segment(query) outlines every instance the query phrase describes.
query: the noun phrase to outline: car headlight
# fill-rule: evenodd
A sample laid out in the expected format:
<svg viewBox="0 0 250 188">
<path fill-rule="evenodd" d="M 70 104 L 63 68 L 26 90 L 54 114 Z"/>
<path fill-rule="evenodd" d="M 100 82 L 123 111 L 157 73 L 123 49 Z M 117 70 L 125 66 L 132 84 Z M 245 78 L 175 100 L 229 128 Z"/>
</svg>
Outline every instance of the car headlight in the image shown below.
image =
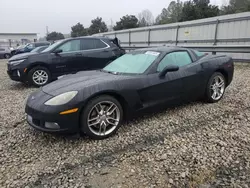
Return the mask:
<svg viewBox="0 0 250 188">
<path fill-rule="evenodd" d="M 69 91 L 71 92 L 66 92 L 54 97 L 50 99 L 46 102 L 43 104 L 51 106 L 62 105 L 67 103 L 71 100 L 77 95 L 78 91 Z"/>
<path fill-rule="evenodd" d="M 23 59 L 21 60 L 13 61 L 9 62 L 9 64 L 14 66 L 18 65 L 27 59 Z"/>
</svg>

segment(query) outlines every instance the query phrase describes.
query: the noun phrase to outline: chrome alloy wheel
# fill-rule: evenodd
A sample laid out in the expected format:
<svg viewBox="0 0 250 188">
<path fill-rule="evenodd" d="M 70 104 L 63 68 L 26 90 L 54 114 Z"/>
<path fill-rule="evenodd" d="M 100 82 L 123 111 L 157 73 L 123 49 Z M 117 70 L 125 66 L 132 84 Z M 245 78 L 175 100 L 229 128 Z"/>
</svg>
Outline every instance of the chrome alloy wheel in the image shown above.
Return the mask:
<svg viewBox="0 0 250 188">
<path fill-rule="evenodd" d="M 45 85 L 43 84 L 47 83 L 48 79 L 48 75 L 46 71 L 42 70 L 36 70 L 33 74 L 32 78 L 35 84 L 36 83 L 38 85 Z"/>
<path fill-rule="evenodd" d="M 110 101 L 103 101 L 98 103 L 89 111 L 87 122 L 89 128 L 93 134 L 94 133 L 95 135 L 102 136 L 107 135 L 111 133 L 115 130 L 118 125 L 120 121 L 120 111 L 117 105 L 114 103 Z"/>
<path fill-rule="evenodd" d="M 211 98 L 214 100 L 218 100 L 222 97 L 225 90 L 225 81 L 223 77 L 219 75 L 215 76 L 210 86 L 211 92 Z"/>
</svg>

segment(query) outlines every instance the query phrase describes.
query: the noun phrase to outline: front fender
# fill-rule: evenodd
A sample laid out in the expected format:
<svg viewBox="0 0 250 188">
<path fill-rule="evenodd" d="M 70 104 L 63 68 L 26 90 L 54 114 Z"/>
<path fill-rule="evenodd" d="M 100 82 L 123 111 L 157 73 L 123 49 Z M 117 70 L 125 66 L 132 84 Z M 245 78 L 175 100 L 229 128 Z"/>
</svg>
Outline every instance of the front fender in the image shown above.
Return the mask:
<svg viewBox="0 0 250 188">
<path fill-rule="evenodd" d="M 128 108 L 132 110 L 136 110 L 142 107 L 142 102 L 141 104 L 140 98 L 137 92 L 132 90 L 123 90 L 119 91 L 111 89 L 107 89 L 105 90 L 101 90 L 94 92 L 92 89 L 92 92 L 88 92 L 87 96 L 85 92 L 85 94 L 82 105 L 85 106 L 87 102 L 96 97 L 103 95 L 108 95 L 112 96 L 118 100 L 119 102 L 123 103 L 125 102 Z"/>
</svg>

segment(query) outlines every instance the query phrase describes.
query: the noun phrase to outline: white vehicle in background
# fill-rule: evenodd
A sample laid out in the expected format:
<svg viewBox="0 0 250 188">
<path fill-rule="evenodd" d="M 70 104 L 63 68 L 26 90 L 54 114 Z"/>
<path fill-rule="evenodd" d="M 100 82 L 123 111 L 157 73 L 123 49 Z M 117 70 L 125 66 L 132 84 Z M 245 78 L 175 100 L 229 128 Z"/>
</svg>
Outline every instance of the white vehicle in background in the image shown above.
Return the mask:
<svg viewBox="0 0 250 188">
<path fill-rule="evenodd" d="M 2 58 L 9 59 L 11 56 L 11 49 L 8 47 L 0 47 L 0 58 Z"/>
</svg>

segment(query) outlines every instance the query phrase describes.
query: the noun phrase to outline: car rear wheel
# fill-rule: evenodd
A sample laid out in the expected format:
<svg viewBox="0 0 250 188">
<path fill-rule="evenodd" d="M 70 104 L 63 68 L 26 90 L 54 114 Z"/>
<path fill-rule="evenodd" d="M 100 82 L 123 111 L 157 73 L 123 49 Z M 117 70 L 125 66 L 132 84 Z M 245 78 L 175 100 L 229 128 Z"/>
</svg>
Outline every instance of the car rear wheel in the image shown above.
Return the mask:
<svg viewBox="0 0 250 188">
<path fill-rule="evenodd" d="M 33 85 L 37 87 L 43 86 L 47 84 L 51 81 L 51 75 L 48 69 L 47 68 L 40 66 L 38 66 L 33 68 L 29 71 L 28 76 L 28 82 Z"/>
<path fill-rule="evenodd" d="M 12 56 L 9 54 L 4 54 L 4 58 L 7 59 L 8 59 Z"/>
<path fill-rule="evenodd" d="M 208 102 L 213 103 L 218 102 L 223 97 L 225 90 L 226 86 L 226 82 L 225 78 L 221 73 L 217 72 L 215 72 L 210 78 L 207 86 L 206 93 L 206 98 Z"/>
<path fill-rule="evenodd" d="M 123 110 L 121 105 L 116 99 L 112 97 L 107 95 L 102 95 L 104 96 L 99 96 L 89 101 L 85 108 L 84 109 L 81 115 L 81 132 L 94 139 L 103 139 L 109 137 L 114 134 L 116 133 L 116 132 L 119 128 L 123 119 Z"/>
</svg>

